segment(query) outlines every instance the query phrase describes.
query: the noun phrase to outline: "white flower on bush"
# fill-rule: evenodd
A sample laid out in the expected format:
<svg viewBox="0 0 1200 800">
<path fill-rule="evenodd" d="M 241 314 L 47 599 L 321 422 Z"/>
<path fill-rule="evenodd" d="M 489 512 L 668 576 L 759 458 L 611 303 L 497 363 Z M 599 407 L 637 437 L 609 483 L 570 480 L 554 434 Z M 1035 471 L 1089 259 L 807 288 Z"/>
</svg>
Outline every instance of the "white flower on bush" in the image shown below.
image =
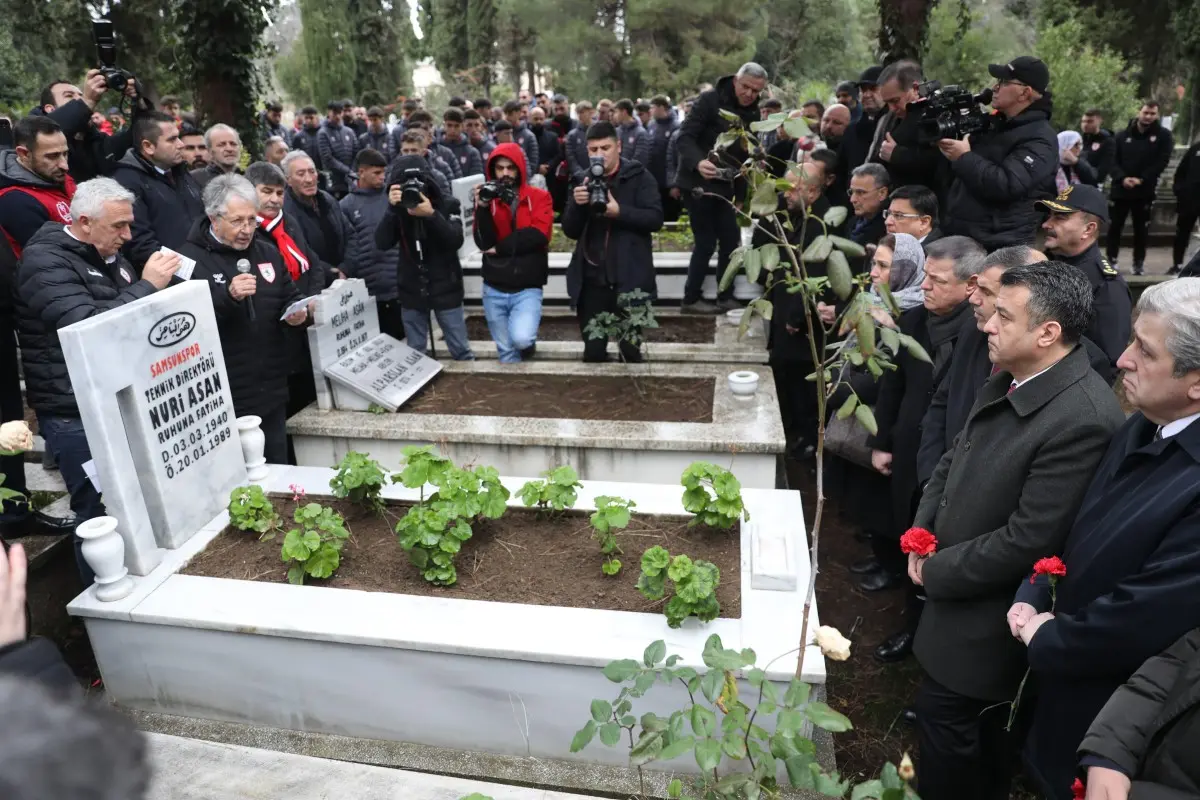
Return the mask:
<svg viewBox="0 0 1200 800">
<path fill-rule="evenodd" d="M 850 650 L 851 642 L 847 639 L 835 628 L 831 626 L 819 626 L 815 635 L 815 642 L 825 656 L 837 661 L 846 661 L 850 656 Z"/>
<path fill-rule="evenodd" d="M 9 451 L 25 451 L 33 448 L 33 436 L 27 424 L 22 420 L 0 423 L 0 450 Z"/>
</svg>

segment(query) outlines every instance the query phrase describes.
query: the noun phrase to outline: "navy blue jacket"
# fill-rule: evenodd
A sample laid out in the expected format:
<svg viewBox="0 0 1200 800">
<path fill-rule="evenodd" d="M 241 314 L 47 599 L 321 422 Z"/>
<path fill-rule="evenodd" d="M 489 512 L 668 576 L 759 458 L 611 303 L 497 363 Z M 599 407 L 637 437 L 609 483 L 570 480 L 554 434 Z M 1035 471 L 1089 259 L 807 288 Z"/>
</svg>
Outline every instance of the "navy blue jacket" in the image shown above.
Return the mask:
<svg viewBox="0 0 1200 800">
<path fill-rule="evenodd" d="M 303 127 L 292 135 L 291 150 L 303 150 L 312 160 L 319 173 L 323 169 L 318 140 L 318 135 L 321 128 L 309 128 Z"/>
<path fill-rule="evenodd" d="M 456 142 L 444 139 L 441 142 L 442 149 L 449 151 L 454 157 L 459 169 L 459 177 L 464 177 L 483 174 L 483 158 L 479 149 L 471 145 L 467 136 L 463 133 Z"/>
<path fill-rule="evenodd" d="M 353 129 L 341 124 L 335 127 L 325 123 L 317 134 L 318 147 L 321 154 L 323 169 L 331 174 L 331 190 L 335 192 L 348 192 L 350 181 L 349 175 L 353 170 L 353 163 L 358 147 L 358 139 Z"/>
<path fill-rule="evenodd" d="M 177 165 L 164 174 L 139 156 L 131 149 L 117 164 L 112 174 L 112 178 L 134 194 L 132 238 L 122 249 L 139 273 L 149 257 L 163 246 L 178 250 L 187 240 L 192 224 L 204 215 L 201 189 L 184 164 Z"/>
<path fill-rule="evenodd" d="M 396 273 L 397 251 L 395 247 L 381 251 L 375 244 L 375 235 L 380 222 L 388 215 L 389 207 L 387 189 L 371 190 L 356 188 L 339 202 L 347 223 L 346 252 L 342 270 L 350 277 L 361 278 L 366 282 L 369 293 L 380 301 L 393 300 L 397 297 L 397 277 Z"/>
<path fill-rule="evenodd" d="M 1029 662 L 1040 690 L 1029 746 L 1030 762 L 1035 774 L 1050 783 L 1056 774 L 1071 774 L 1076 764 L 1075 752 L 1092 721 L 1116 689 L 1126 682 L 1147 659 L 1159 653 L 1188 631 L 1200 626 L 1200 424 L 1193 423 L 1175 436 L 1152 442 L 1157 427 L 1138 411 L 1117 431 L 1095 473 L 1061 554 L 1068 574 L 1058 582 L 1055 618 L 1038 629 L 1029 645 Z M 1040 579 L 1035 585 L 1023 580 L 1014 601 L 1031 603 L 1039 612 L 1050 610 L 1049 586 Z"/>
<path fill-rule="evenodd" d="M 375 133 L 369 130 L 358 137 L 358 150 L 372 149 L 382 154 L 390 163 L 398 151 L 394 147 L 394 140 L 389 131 L 385 130 L 380 133 Z"/>
<path fill-rule="evenodd" d="M 646 165 L 662 190 L 669 187 L 673 178 L 668 171 L 668 152 L 672 136 L 679 127 L 680 123 L 675 112 L 671 111 L 666 119 L 660 121 L 656 119 L 651 122 L 648 131 L 650 142 L 649 163 Z"/>
</svg>

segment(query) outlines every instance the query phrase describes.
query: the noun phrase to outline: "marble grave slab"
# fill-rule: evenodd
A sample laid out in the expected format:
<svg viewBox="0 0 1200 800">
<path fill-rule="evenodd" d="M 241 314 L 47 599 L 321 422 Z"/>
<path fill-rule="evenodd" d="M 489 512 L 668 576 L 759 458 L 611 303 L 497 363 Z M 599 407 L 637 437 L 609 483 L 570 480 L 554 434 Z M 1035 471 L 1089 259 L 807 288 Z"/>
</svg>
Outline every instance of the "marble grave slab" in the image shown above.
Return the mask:
<svg viewBox="0 0 1200 800">
<path fill-rule="evenodd" d="M 365 282 L 360 279 L 337 280 L 315 299 L 314 321 L 307 331 L 319 409 L 327 411 L 335 409 L 366 411 L 370 404 L 370 400 L 335 383 L 331 385 L 326 371 L 360 347 L 380 334 L 376 299 L 369 295 Z"/>
<path fill-rule="evenodd" d="M 464 233 L 464 241 L 458 252 L 460 260 L 468 259 L 480 251 L 473 237 L 474 212 L 475 212 L 472 194 L 474 187 L 481 185 L 485 178 L 481 175 L 474 175 L 452 180 L 452 195 L 459 201 L 461 209 L 461 216 Z"/>
<path fill-rule="evenodd" d="M 393 412 L 440 371 L 442 364 L 386 334 L 380 334 L 326 370 L 326 375 L 339 385 Z"/>
</svg>

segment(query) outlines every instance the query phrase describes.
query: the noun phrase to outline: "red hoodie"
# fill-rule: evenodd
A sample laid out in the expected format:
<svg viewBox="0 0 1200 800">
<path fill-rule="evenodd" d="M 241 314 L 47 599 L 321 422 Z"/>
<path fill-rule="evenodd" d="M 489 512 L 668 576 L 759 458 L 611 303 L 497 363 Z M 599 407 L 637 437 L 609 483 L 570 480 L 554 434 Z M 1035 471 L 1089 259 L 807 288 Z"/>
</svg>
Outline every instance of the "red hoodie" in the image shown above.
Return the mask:
<svg viewBox="0 0 1200 800">
<path fill-rule="evenodd" d="M 511 292 L 544 286 L 548 276 L 548 250 L 553 227 L 553 206 L 550 194 L 545 190 L 529 186 L 527 182 L 527 168 L 523 152 L 517 143 L 502 143 L 494 149 L 487 160 L 486 173 L 489 179 L 493 178 L 496 158 L 507 158 L 516 164 L 520 178 L 514 219 L 514 207 L 497 200 L 492 201 L 487 210 L 479 209 L 474 217 L 474 238 L 482 251 L 495 250 L 494 254 L 485 254 L 483 258 L 483 278 L 487 284 L 499 290 Z"/>
</svg>

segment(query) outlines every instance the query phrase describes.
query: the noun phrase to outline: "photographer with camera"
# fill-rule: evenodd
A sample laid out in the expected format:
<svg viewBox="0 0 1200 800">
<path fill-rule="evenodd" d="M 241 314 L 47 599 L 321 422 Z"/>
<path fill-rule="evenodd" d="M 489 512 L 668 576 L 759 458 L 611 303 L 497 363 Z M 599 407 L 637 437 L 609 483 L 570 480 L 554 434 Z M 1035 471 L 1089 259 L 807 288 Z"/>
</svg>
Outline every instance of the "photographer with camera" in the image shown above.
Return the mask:
<svg viewBox="0 0 1200 800">
<path fill-rule="evenodd" d="M 533 356 L 541 315 L 543 287 L 548 279 L 548 250 L 553 227 L 552 201 L 548 191 L 529 186 L 527 165 L 521 147 L 513 141 L 496 145 L 486 165 L 486 182 L 474 190 L 474 240 L 482 252 L 483 304 L 489 330 L 496 344 L 500 363 L 518 363 Z"/>
<path fill-rule="evenodd" d="M 902 60 L 888 65 L 881 74 L 879 80 L 879 95 L 887 110 L 877 128 L 869 160 L 883 164 L 889 172 L 891 186 L 919 185 L 935 187 L 939 184 L 937 176 L 944 163 L 936 148 L 921 145 L 918 136 L 918 127 L 921 121 L 920 108 L 927 103 L 920 94 L 924 81 L 921 67 L 916 61 Z"/>
<path fill-rule="evenodd" d="M 602 362 L 607 360 L 607 338 L 589 338 L 586 329 L 592 318 L 603 312 L 620 315 L 626 312 L 618 306 L 618 295 L 640 290 L 648 295 L 647 303 L 657 296 L 651 234 L 663 227 L 663 209 L 657 181 L 642 163 L 622 157 L 622 144 L 613 123 L 597 122 L 586 131 L 589 165 L 586 179 L 573 189 L 572 202 L 567 203 L 562 222 L 564 235 L 578 241 L 566 274 L 570 302 L 577 310 L 581 332 L 584 338 L 584 362 Z M 625 363 L 642 362 L 640 348 L 622 340 L 618 345 Z"/>
<path fill-rule="evenodd" d="M 688 313 L 710 313 L 742 307 L 733 297 L 732 285 L 718 296 L 718 305 L 703 301 L 702 289 L 711 256 L 719 248 L 716 275 L 723 275 L 733 251 L 739 246 L 741 235 L 735 212 L 730 202 L 735 195 L 735 177 L 748 154 L 738 141 L 718 154 L 713 149 L 719 135 L 730 129 L 731 123 L 721 116 L 722 110 L 736 115 L 746 130 L 760 118 L 759 99 L 769 80 L 764 67 L 749 61 L 733 76 L 721 77 L 715 88 L 702 93 L 680 127 L 677 144 L 679 166 L 675 184 L 681 191 L 686 202 L 695 243 L 689 264 L 681 311 Z"/>
<path fill-rule="evenodd" d="M 464 236 L 458 201 L 451 196 L 443 194 L 424 160 L 414 155 L 402 155 L 394 162 L 388 183 L 387 198 L 390 210 L 384 214 L 374 232 L 374 252 L 398 255 L 398 267 L 393 267 L 404 332 L 409 346 L 427 352 L 430 339 L 430 314 L 435 315 L 451 355 L 455 360 L 475 360 L 469 345 L 463 305 L 464 296 L 462 270 L 458 255 Z"/>
<path fill-rule="evenodd" d="M 1033 241 L 1042 216 L 1033 208 L 1036 200 L 1056 196 L 1054 179 L 1059 165 L 1057 136 L 1049 121 L 1052 108 L 1049 92 L 1050 74 L 1044 61 L 1024 55 L 1006 64 L 989 64 L 988 71 L 997 80 L 989 103 L 998 114 L 988 118 L 975 105 L 973 114 L 955 116 L 955 126 L 978 125 L 976 134 L 962 138 L 941 138 L 936 146 L 949 161 L 953 178 L 946 205 L 952 212 L 945 221 L 945 234 L 970 236 L 989 250 Z M 987 91 L 975 100 L 985 101 Z"/>
</svg>

